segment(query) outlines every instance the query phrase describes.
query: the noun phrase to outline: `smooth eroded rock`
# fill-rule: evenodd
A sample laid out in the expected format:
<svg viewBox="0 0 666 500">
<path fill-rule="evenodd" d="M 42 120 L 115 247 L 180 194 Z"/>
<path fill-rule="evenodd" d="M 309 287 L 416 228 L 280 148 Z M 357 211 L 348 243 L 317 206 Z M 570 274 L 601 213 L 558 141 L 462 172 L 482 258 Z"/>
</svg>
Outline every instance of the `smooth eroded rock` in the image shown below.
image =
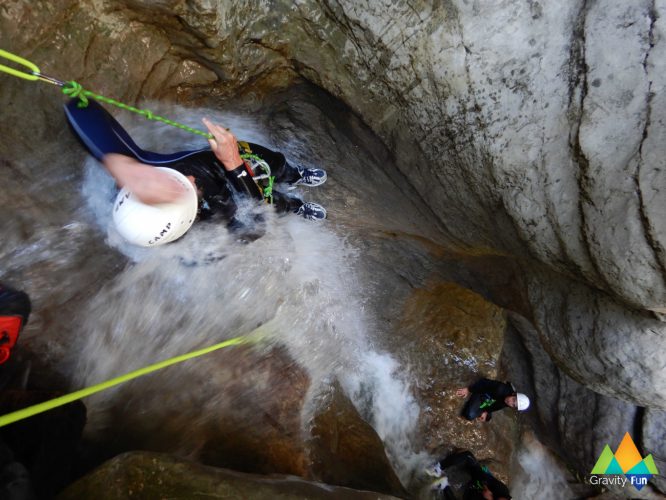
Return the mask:
<svg viewBox="0 0 666 500">
<path fill-rule="evenodd" d="M 173 499 L 220 498 L 271 499 L 326 499 L 330 498 L 369 499 L 389 499 L 395 497 L 305 481 L 295 477 L 275 475 L 262 476 L 209 467 L 167 455 L 147 452 L 132 452 L 115 457 L 69 487 L 57 497 L 61 500 L 93 498 L 104 500 L 169 498 Z"/>
<path fill-rule="evenodd" d="M 345 486 L 360 489 L 367 489 L 402 496 L 407 495 L 387 458 L 382 441 L 373 428 L 363 420 L 354 406 L 338 384 L 334 384 L 326 394 L 320 395 L 317 404 L 318 409 L 310 424 L 309 455 L 313 477 L 325 483 Z"/>
</svg>

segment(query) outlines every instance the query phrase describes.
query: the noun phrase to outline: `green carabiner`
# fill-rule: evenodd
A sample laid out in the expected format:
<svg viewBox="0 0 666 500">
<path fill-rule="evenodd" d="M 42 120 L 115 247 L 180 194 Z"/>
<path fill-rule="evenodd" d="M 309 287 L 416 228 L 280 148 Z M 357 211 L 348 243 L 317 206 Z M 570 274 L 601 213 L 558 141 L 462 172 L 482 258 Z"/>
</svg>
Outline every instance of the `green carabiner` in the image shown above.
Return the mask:
<svg viewBox="0 0 666 500">
<path fill-rule="evenodd" d="M 33 63 L 12 53 L 0 49 L 0 56 L 21 65 L 26 67 L 32 71 L 32 73 L 28 73 L 0 64 L 0 70 L 11 75 L 31 81 L 36 81 L 40 79 L 39 75 L 41 70 Z"/>
</svg>

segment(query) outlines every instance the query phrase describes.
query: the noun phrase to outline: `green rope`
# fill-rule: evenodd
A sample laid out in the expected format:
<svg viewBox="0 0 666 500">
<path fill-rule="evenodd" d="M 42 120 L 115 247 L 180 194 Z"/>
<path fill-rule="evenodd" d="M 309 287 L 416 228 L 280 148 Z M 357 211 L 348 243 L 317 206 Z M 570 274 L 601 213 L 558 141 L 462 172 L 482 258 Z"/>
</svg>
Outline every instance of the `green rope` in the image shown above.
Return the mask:
<svg viewBox="0 0 666 500">
<path fill-rule="evenodd" d="M 273 186 L 275 178 L 274 176 L 269 176 L 268 179 L 268 185 L 264 187 L 263 192 L 264 197 L 267 201 L 268 199 L 269 204 L 273 204 Z"/>
<path fill-rule="evenodd" d="M 125 104 L 110 98 L 97 94 L 85 89 L 78 83 L 74 81 L 70 81 L 65 83 L 62 88 L 62 92 L 69 97 L 79 99 L 78 107 L 83 108 L 87 107 L 89 103 L 89 98 L 136 113 L 150 120 L 159 121 L 166 124 L 197 135 L 204 137 L 208 139 L 212 139 L 213 135 L 177 122 L 168 119 L 154 114 L 149 110 L 144 110 L 131 106 Z"/>
<path fill-rule="evenodd" d="M 214 139 L 213 134 L 202 131 L 152 113 L 150 110 L 136 108 L 111 98 L 106 97 L 85 89 L 76 81 L 63 82 L 54 78 L 41 74 L 39 69 L 34 63 L 8 52 L 0 49 L 0 56 L 29 69 L 32 73 L 28 73 L 0 64 L 0 71 L 28 80 L 40 80 L 61 86 L 63 93 L 71 98 L 75 98 L 79 100 L 77 107 L 82 108 L 88 107 L 90 98 L 141 115 L 149 120 L 158 121 L 208 139 Z M 268 185 L 263 189 L 264 197 L 269 203 L 273 204 L 273 188 L 275 177 L 271 176 L 270 168 L 262 158 L 252 153 L 245 153 L 240 155 L 244 159 L 254 159 L 265 170 L 268 177 Z"/>
<path fill-rule="evenodd" d="M 89 98 L 127 110 L 138 114 L 150 120 L 159 121 L 166 124 L 194 134 L 202 136 L 208 139 L 214 139 L 213 135 L 154 114 L 149 110 L 144 110 L 131 106 L 125 104 L 113 99 L 92 92 L 83 88 L 82 85 L 74 81 L 69 81 L 64 84 L 62 88 L 62 92 L 71 98 L 78 98 L 79 100 L 77 107 L 84 108 L 88 106 L 89 102 Z M 268 185 L 263 190 L 264 198 L 271 204 L 273 204 L 273 188 L 275 177 L 270 175 L 269 169 Z M 240 158 L 247 159 L 254 159 L 261 165 L 267 162 L 257 155 L 249 153 L 243 153 Z"/>
<path fill-rule="evenodd" d="M 254 160 L 258 163 L 260 167 L 264 169 L 268 175 L 268 185 L 263 188 L 263 197 L 267 200 L 269 204 L 273 204 L 273 188 L 275 177 L 270 175 L 270 168 L 267 164 L 265 160 L 256 154 L 248 153 L 239 154 L 243 160 Z"/>
<path fill-rule="evenodd" d="M 162 361 L 106 381 L 77 391 L 45 402 L 41 403 L 4 415 L 0 417 L 0 427 L 4 426 L 64 405 L 128 381 L 178 363 L 224 348 L 252 341 L 248 336 L 241 336 L 198 350 Z"/>
<path fill-rule="evenodd" d="M 134 112 L 148 119 L 162 122 L 166 124 L 208 139 L 214 139 L 213 135 L 211 134 L 165 118 L 154 114 L 149 110 L 143 110 L 125 104 L 115 100 L 92 92 L 83 88 L 82 85 L 74 81 L 64 82 L 41 74 L 39 68 L 33 63 L 21 57 L 4 50 L 0 49 L 0 57 L 8 60 L 14 63 L 21 65 L 30 70 L 30 73 L 13 68 L 0 64 L 0 71 L 29 81 L 41 80 L 50 83 L 62 86 L 63 93 L 68 96 L 79 99 L 78 107 L 83 108 L 87 107 L 91 98 L 107 104 L 116 106 L 122 109 Z"/>
</svg>

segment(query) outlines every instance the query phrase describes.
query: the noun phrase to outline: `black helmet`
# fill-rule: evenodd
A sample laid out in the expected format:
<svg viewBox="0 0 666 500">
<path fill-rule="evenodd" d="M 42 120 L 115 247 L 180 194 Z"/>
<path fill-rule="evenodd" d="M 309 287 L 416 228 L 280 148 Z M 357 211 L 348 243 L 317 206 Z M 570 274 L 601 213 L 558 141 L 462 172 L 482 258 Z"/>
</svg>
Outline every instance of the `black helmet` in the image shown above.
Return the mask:
<svg viewBox="0 0 666 500">
<path fill-rule="evenodd" d="M 0 283 L 0 316 L 21 316 L 23 325 L 27 324 L 31 309 L 31 303 L 29 297 L 25 292 L 19 291 Z"/>
</svg>

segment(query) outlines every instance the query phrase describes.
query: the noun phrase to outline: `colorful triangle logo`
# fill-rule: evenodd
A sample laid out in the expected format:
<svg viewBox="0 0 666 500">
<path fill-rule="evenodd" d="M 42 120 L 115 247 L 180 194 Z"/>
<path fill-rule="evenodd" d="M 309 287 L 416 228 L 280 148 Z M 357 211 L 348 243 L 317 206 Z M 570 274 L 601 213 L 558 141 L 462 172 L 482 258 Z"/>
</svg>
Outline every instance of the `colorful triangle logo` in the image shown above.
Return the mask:
<svg viewBox="0 0 666 500">
<path fill-rule="evenodd" d="M 653 475 L 658 475 L 659 473 L 657 468 L 654 462 L 654 460 L 651 454 L 646 457 L 643 461 L 645 464 L 649 473 Z"/>
<path fill-rule="evenodd" d="M 615 453 L 615 457 L 620 466 L 625 473 L 630 470 L 642 461 L 642 457 L 628 431 L 623 438 L 618 448 Z"/>
<path fill-rule="evenodd" d="M 615 453 L 612 452 L 608 444 L 604 448 L 591 472 L 592 475 L 625 475 L 631 484 L 638 490 L 645 486 L 651 477 L 659 474 L 658 470 L 651 454 L 644 458 L 641 455 L 628 431 L 623 438 Z"/>
<path fill-rule="evenodd" d="M 606 470 L 605 474 L 623 474 L 624 472 L 622 468 L 615 457 L 614 456 Z"/>
<path fill-rule="evenodd" d="M 611 463 L 615 458 L 613 453 L 608 443 L 604 448 L 598 460 L 592 470 L 590 474 L 606 474 L 606 471 Z"/>
</svg>

